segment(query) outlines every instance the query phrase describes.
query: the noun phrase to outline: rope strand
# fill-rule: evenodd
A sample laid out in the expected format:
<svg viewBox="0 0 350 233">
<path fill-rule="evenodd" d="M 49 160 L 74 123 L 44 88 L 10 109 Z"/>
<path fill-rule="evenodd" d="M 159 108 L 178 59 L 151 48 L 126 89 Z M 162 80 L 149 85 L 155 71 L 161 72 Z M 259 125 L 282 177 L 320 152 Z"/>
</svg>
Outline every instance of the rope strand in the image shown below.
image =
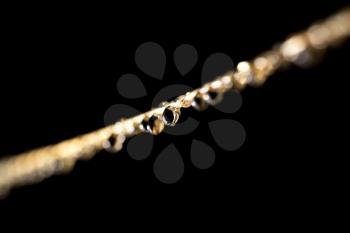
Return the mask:
<svg viewBox="0 0 350 233">
<path fill-rule="evenodd" d="M 293 35 L 285 41 L 271 50 L 261 54 L 251 61 L 245 61 L 238 63 L 236 71 L 231 71 L 199 88 L 186 93 L 169 103 L 164 101 L 159 107 L 128 119 L 122 119 L 114 124 L 87 134 L 49 146 L 37 149 L 0 160 L 0 196 L 5 196 L 13 187 L 35 183 L 39 182 L 53 175 L 68 172 L 73 168 L 77 160 L 90 159 L 101 150 L 105 149 L 115 152 L 121 150 L 125 138 L 134 136 L 141 133 L 150 133 L 156 135 L 162 132 L 165 126 L 174 126 L 180 116 L 181 108 L 193 107 L 199 110 L 204 110 L 207 106 L 216 104 L 221 98 L 222 94 L 232 89 L 243 90 L 247 85 L 258 86 L 264 83 L 268 77 L 280 68 L 292 64 L 305 67 L 315 62 L 326 48 L 339 44 L 350 36 L 350 8 L 348 7 L 323 21 L 312 25 L 307 30 Z M 171 113 L 170 118 L 164 112 Z"/>
</svg>

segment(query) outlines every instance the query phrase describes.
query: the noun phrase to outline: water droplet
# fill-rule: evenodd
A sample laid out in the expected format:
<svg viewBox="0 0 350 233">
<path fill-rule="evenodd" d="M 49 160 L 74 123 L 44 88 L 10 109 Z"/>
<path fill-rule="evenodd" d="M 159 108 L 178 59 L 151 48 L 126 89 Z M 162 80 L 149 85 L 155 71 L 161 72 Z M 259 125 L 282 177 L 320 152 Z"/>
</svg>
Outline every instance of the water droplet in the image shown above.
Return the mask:
<svg viewBox="0 0 350 233">
<path fill-rule="evenodd" d="M 208 106 L 208 105 L 204 99 L 203 100 L 203 95 L 199 93 L 193 98 L 192 105 L 192 107 L 199 111 L 201 111 L 205 110 Z"/>
<path fill-rule="evenodd" d="M 163 113 L 163 120 L 166 125 L 171 126 L 175 126 L 175 125 L 179 119 L 180 115 L 180 109 L 178 108 L 166 107 Z"/>
<path fill-rule="evenodd" d="M 107 151 L 111 153 L 115 153 L 121 150 L 122 148 L 123 142 L 125 141 L 125 137 L 121 135 L 117 135 L 113 134 L 103 143 L 103 148 Z"/>
<path fill-rule="evenodd" d="M 221 93 L 219 93 L 211 90 L 209 91 L 205 94 L 204 94 L 203 98 L 206 103 L 210 105 L 215 105 L 220 102 L 223 98 L 223 94 Z"/>
<path fill-rule="evenodd" d="M 147 132 L 152 134 L 155 135 L 156 135 L 162 132 L 164 128 L 164 122 L 156 116 L 152 116 L 148 119 L 145 119 L 141 122 L 140 127 L 140 128 L 143 132 Z"/>
</svg>

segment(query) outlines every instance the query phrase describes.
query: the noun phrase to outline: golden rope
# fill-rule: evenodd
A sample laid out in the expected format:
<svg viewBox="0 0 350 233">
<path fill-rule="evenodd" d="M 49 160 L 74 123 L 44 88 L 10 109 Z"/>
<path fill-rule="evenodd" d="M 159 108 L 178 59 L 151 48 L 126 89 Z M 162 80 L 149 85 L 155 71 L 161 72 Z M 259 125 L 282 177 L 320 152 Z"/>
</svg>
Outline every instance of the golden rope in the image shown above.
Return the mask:
<svg viewBox="0 0 350 233">
<path fill-rule="evenodd" d="M 45 147 L 0 160 L 0 196 L 7 194 L 10 189 L 14 187 L 38 182 L 52 175 L 70 171 L 74 166 L 77 160 L 90 158 L 103 149 L 111 150 L 115 152 L 120 150 L 126 137 L 130 137 L 145 132 L 151 133 L 155 135 L 162 132 L 165 125 L 170 126 L 175 125 L 181 113 L 181 108 L 193 107 L 199 110 L 204 110 L 207 106 L 216 104 L 221 99 L 222 94 L 232 89 L 242 90 L 247 85 L 262 85 L 270 75 L 280 68 L 293 63 L 300 66 L 306 66 L 317 60 L 326 48 L 339 44 L 350 36 L 350 8 L 348 7 L 323 21 L 312 25 L 305 31 L 292 35 L 288 39 L 271 50 L 263 53 L 251 61 L 245 61 L 238 63 L 236 71 L 231 71 L 199 88 L 186 93 L 169 103 L 164 101 L 159 107 L 128 119 L 123 119 L 110 126 L 101 129 L 57 144 Z"/>
</svg>

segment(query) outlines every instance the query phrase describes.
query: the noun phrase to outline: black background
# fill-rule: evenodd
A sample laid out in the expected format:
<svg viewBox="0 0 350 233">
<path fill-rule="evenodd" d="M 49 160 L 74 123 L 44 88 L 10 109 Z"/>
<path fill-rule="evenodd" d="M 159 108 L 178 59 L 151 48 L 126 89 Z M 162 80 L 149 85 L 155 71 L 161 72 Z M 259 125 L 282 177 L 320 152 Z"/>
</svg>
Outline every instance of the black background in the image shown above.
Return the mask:
<svg viewBox="0 0 350 233">
<path fill-rule="evenodd" d="M 171 59 L 174 49 L 182 43 L 192 44 L 199 52 L 198 66 L 183 83 L 198 86 L 201 66 L 207 56 L 215 52 L 223 52 L 229 54 L 235 62 L 251 58 L 282 40 L 289 34 L 305 28 L 316 20 L 323 18 L 346 5 L 346 1 L 318 2 L 312 5 L 290 1 L 278 3 L 214 3 L 192 7 L 187 4 L 169 4 L 161 7 L 136 5 L 132 8 L 117 6 L 103 9 L 92 6 L 66 7 L 58 12 L 55 6 L 43 10 L 26 11 L 26 6 L 16 6 L 3 21 L 2 38 L 3 57 L 0 84 L 0 156 L 17 153 L 40 146 L 46 145 L 102 127 L 104 113 L 109 106 L 116 103 L 125 103 L 146 111 L 156 90 L 170 83 L 178 83 L 176 71 Z M 316 67 L 306 70 L 295 68 L 275 74 L 261 89 L 248 88 L 243 94 L 243 107 L 232 117 L 244 125 L 248 136 L 243 147 L 237 151 L 228 153 L 215 146 L 205 126 L 187 138 L 162 136 L 156 137 L 154 150 L 151 157 L 144 161 L 133 161 L 124 150 L 114 156 L 103 152 L 88 162 L 79 162 L 73 172 L 68 175 L 53 177 L 37 185 L 15 189 L 2 204 L 12 210 L 22 206 L 26 215 L 34 210 L 49 210 L 81 211 L 96 207 L 101 211 L 108 210 L 113 212 L 136 213 L 144 212 L 158 204 L 169 210 L 177 206 L 206 209 L 210 206 L 220 206 L 231 210 L 241 205 L 245 210 L 262 205 L 269 209 L 272 205 L 282 209 L 304 203 L 317 203 L 322 194 L 336 187 L 336 182 L 339 177 L 334 171 L 338 164 L 331 162 L 347 153 L 341 151 L 344 138 L 341 134 L 346 128 L 346 111 L 349 94 L 343 89 L 349 76 L 350 52 L 350 43 L 328 52 L 323 62 Z M 116 81 L 122 74 L 131 73 L 142 75 L 134 63 L 134 53 L 139 44 L 151 40 L 163 46 L 168 56 L 165 81 L 158 83 L 151 79 L 145 83 L 150 95 L 142 103 L 123 99 L 117 94 Z M 157 153 L 175 140 L 184 158 L 186 169 L 183 179 L 174 185 L 165 185 L 157 181 L 153 174 L 152 166 Z M 217 153 L 215 165 L 206 171 L 197 170 L 190 163 L 188 138 L 195 136 L 212 143 Z M 227 116 L 210 109 L 204 114 L 199 114 L 203 122 Z"/>
</svg>

